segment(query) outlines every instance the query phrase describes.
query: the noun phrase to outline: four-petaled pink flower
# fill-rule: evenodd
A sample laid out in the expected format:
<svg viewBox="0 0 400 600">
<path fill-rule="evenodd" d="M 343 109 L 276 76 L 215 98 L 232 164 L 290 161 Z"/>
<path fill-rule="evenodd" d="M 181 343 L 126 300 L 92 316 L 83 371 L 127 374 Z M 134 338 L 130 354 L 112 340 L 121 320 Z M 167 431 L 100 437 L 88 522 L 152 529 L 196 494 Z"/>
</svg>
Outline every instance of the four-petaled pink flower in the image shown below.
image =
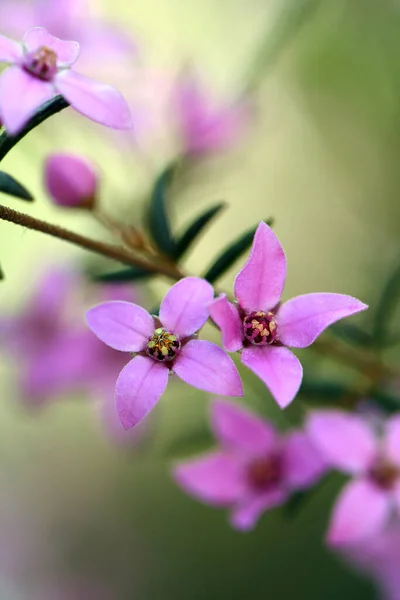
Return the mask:
<svg viewBox="0 0 400 600">
<path fill-rule="evenodd" d="M 141 307 L 132 303 L 120 301 L 104 303 L 93 308 L 87 314 L 87 322 L 92 331 L 105 343 L 118 350 L 137 354 L 123 369 L 116 383 L 116 398 L 117 408 L 123 427 L 129 428 L 135 425 L 152 409 L 166 389 L 169 373 L 174 372 L 185 382 L 204 391 L 231 396 L 243 396 L 241 380 L 234 363 L 226 353 L 212 342 L 194 339 L 194 334 L 203 327 L 209 316 L 208 306 L 213 298 L 213 288 L 209 283 L 199 277 L 186 277 L 175 284 L 166 295 L 161 304 L 159 317 L 154 317 Z"/>
<path fill-rule="evenodd" d="M 394 416 L 386 422 L 381 435 L 377 435 L 368 422 L 356 415 L 337 410 L 322 410 L 313 412 L 309 417 L 307 430 L 314 444 L 333 468 L 354 476 L 354 479 L 345 486 L 334 508 L 327 536 L 328 544 L 339 545 L 357 542 L 380 533 L 388 522 L 392 512 L 400 514 L 400 415 Z"/>
<path fill-rule="evenodd" d="M 299 430 L 280 436 L 271 424 L 233 402 L 214 400 L 211 409 L 211 425 L 220 447 L 213 452 L 181 463 L 173 471 L 174 478 L 185 491 L 208 504 L 231 508 L 231 524 L 238 529 L 249 530 L 255 525 L 262 512 L 286 502 L 292 492 L 310 487 L 315 484 L 326 471 L 326 465 L 311 443 L 306 434 Z"/>
<path fill-rule="evenodd" d="M 184 71 L 177 81 L 174 99 L 176 107 L 179 132 L 186 152 L 192 155 L 203 155 L 210 152 L 226 150 L 240 137 L 249 121 L 250 113 L 248 104 L 244 101 L 238 101 L 234 104 L 218 107 L 214 106 L 206 92 L 202 89 L 193 72 L 191 69 Z"/>
<path fill-rule="evenodd" d="M 232 304 L 223 293 L 210 306 L 211 317 L 221 330 L 223 345 L 227 351 L 232 352 L 242 349 L 241 361 L 263 381 L 281 408 L 287 407 L 294 398 L 302 381 L 302 366 L 298 359 L 287 347 L 303 348 L 311 345 L 322 331 L 336 321 L 366 309 L 367 305 L 348 295 L 329 293 L 315 293 L 298 296 L 280 305 L 280 301 L 286 277 L 286 259 L 282 246 L 273 231 L 262 221 L 257 228 L 250 256 L 245 266 L 236 277 L 234 288 L 237 304 Z"/>
<path fill-rule="evenodd" d="M 3 123 L 9 132 L 14 135 L 20 130 L 41 105 L 59 93 L 70 103 L 73 108 L 87 117 L 106 126 L 117 129 L 131 129 L 131 115 L 127 104 L 119 92 L 111 86 L 97 82 L 71 70 L 71 66 L 75 63 L 79 56 L 80 48 L 77 42 L 61 40 L 51 35 L 43 27 L 35 27 L 26 32 L 22 44 L 4 36 L 0 36 L 0 61 L 12 65 L 0 76 L 0 111 Z"/>
</svg>

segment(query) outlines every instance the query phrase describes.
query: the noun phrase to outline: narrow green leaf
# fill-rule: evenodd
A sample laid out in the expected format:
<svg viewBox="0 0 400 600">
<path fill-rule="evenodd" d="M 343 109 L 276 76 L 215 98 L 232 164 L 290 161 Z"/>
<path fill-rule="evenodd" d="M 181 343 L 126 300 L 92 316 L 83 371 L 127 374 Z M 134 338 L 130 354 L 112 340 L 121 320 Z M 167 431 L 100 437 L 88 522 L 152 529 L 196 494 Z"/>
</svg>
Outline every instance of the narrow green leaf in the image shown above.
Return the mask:
<svg viewBox="0 0 400 600">
<path fill-rule="evenodd" d="M 4 273 L 0 265 L 0 280 L 4 280 L 4 277 L 5 279 Z"/>
<path fill-rule="evenodd" d="M 150 202 L 148 213 L 148 227 L 156 247 L 164 254 L 173 259 L 175 249 L 168 214 L 167 199 L 168 189 L 175 171 L 176 165 L 172 164 L 165 169 L 157 179 L 154 186 Z"/>
<path fill-rule="evenodd" d="M 302 383 L 299 391 L 299 395 L 305 396 L 309 399 L 322 398 L 325 400 L 336 400 L 348 394 L 348 389 L 344 386 L 342 384 L 330 381 L 320 381 L 305 379 Z"/>
<path fill-rule="evenodd" d="M 330 331 L 339 338 L 344 340 L 356 346 L 361 347 L 370 347 L 374 345 L 374 338 L 370 333 L 366 332 L 360 328 L 358 326 L 346 323 L 337 323 L 331 326 Z"/>
<path fill-rule="evenodd" d="M 57 96 L 44 104 L 17 135 L 11 137 L 5 129 L 0 135 L 0 162 L 4 158 L 11 149 L 24 137 L 32 130 L 42 123 L 42 122 L 69 106 L 69 103 L 61 96 Z"/>
<path fill-rule="evenodd" d="M 391 413 L 397 413 L 400 409 L 400 395 L 388 390 L 376 389 L 369 392 L 369 397 L 375 400 L 382 408 Z"/>
<path fill-rule="evenodd" d="M 97 275 L 94 278 L 96 281 L 108 283 L 116 282 L 129 282 L 141 280 L 152 276 L 154 273 L 145 270 L 138 267 L 128 267 L 130 268 L 123 269 L 116 272 L 108 273 Z"/>
<path fill-rule="evenodd" d="M 243 253 L 248 250 L 252 243 L 257 227 L 254 227 L 243 235 L 236 241 L 225 249 L 210 268 L 203 276 L 208 282 L 213 283 L 226 272 Z M 265 221 L 270 227 L 273 223 L 273 218 Z"/>
<path fill-rule="evenodd" d="M 390 328 L 392 318 L 400 300 L 400 266 L 397 266 L 387 281 L 382 292 L 379 302 L 374 312 L 372 326 L 373 324 L 372 333 L 375 343 L 379 346 L 384 345 L 386 340 L 390 337 Z"/>
<path fill-rule="evenodd" d="M 9 195 L 28 201 L 33 201 L 33 196 L 26 188 L 10 175 L 4 172 L 0 171 L 0 192 Z"/>
<path fill-rule="evenodd" d="M 175 241 L 174 258 L 177 259 L 181 258 L 208 224 L 215 217 L 220 213 L 222 209 L 226 207 L 226 203 L 221 202 L 206 211 L 199 217 L 195 219 L 182 235 L 182 236 Z"/>
</svg>

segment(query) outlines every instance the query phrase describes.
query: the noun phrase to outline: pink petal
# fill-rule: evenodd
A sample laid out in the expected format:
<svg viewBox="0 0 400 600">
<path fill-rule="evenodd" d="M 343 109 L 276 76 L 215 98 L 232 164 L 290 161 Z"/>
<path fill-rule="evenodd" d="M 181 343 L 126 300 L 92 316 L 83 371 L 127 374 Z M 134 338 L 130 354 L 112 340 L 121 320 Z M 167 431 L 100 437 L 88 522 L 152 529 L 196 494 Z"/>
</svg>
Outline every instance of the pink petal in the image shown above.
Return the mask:
<svg viewBox="0 0 400 600">
<path fill-rule="evenodd" d="M 18 62 L 22 55 L 22 48 L 21 44 L 5 36 L 0 35 L 0 62 L 6 62 L 11 63 Z"/>
<path fill-rule="evenodd" d="M 225 396 L 243 396 L 243 389 L 240 376 L 235 365 L 231 359 L 222 349 L 211 342 L 202 340 L 192 340 L 184 345 L 173 366 L 173 370 L 182 380 L 196 388 L 209 392 Z"/>
<path fill-rule="evenodd" d="M 116 403 L 118 412 L 122 425 L 127 429 L 134 426 L 150 412 L 166 389 L 169 372 L 168 368 L 163 364 L 159 363 L 148 357 L 137 356 L 124 367 L 119 376 L 116 385 Z"/>
<path fill-rule="evenodd" d="M 198 277 L 186 277 L 173 285 L 162 301 L 160 309 L 160 320 L 164 327 L 172 332 L 181 338 L 188 337 L 203 327 L 209 316 L 209 305 L 213 298 L 214 293 L 213 288 L 207 281 Z"/>
<path fill-rule="evenodd" d="M 259 310 L 267 311 L 275 307 L 281 298 L 286 276 L 286 259 L 284 251 L 277 237 L 270 227 L 261 221 L 256 231 L 251 252 L 245 265 L 236 278 L 234 286 L 235 295 L 241 307 L 247 312 Z"/>
<path fill-rule="evenodd" d="M 66 70 L 58 72 L 54 81 L 55 86 L 60 94 L 70 103 L 73 108 L 85 116 L 94 121 L 115 129 L 130 129 L 132 125 L 130 110 L 126 102 L 120 93 L 111 86 L 97 82 L 84 76 L 69 70 Z"/>
<path fill-rule="evenodd" d="M 389 495 L 366 480 L 355 480 L 346 485 L 342 491 L 334 507 L 327 536 L 327 540 L 330 545 L 341 545 L 360 541 L 379 533 L 389 516 L 390 508 L 390 500 Z"/>
<path fill-rule="evenodd" d="M 86 319 L 89 326 L 99 339 L 116 350 L 128 352 L 138 352 L 144 349 L 155 328 L 154 321 L 150 314 L 143 308 L 135 304 L 123 301 L 110 301 L 96 306 L 88 311 L 86 315 Z"/>
<path fill-rule="evenodd" d="M 68 65 L 69 66 L 75 63 L 79 55 L 80 50 L 79 43 L 74 41 L 67 41 L 61 40 L 49 34 L 45 28 L 41 27 L 33 27 L 26 32 L 23 39 L 23 43 L 29 52 L 32 52 L 44 46 L 52 50 L 56 53 L 58 66 Z"/>
<path fill-rule="evenodd" d="M 253 497 L 235 507 L 232 512 L 230 520 L 232 526 L 241 531 L 248 531 L 254 528 L 262 513 L 284 503 L 287 498 L 287 494 L 281 490 L 274 490 L 273 492 Z"/>
<path fill-rule="evenodd" d="M 2 121 L 8 132 L 12 135 L 17 134 L 40 107 L 54 96 L 54 90 L 51 83 L 35 78 L 18 66 L 12 66 L 2 73 L 0 80 L 0 112 Z"/>
<path fill-rule="evenodd" d="M 311 345 L 320 334 L 329 326 L 339 320 L 367 309 L 367 305 L 350 296 L 331 293 L 315 293 L 298 296 L 284 303 L 279 309 L 276 316 L 278 327 L 279 341 L 288 346 L 302 348 Z"/>
<path fill-rule="evenodd" d="M 244 349 L 241 356 L 242 363 L 260 378 L 268 388 L 270 392 L 280 407 L 284 408 L 290 404 L 296 395 L 301 383 L 303 370 L 300 362 L 295 355 L 286 348 L 277 346 L 272 346 L 256 347 L 252 346 Z"/>
<path fill-rule="evenodd" d="M 235 461 L 233 457 L 227 454 L 217 452 L 207 455 L 184 462 L 173 469 L 173 476 L 176 482 L 189 494 L 202 501 L 213 505 L 220 506 L 228 505 L 238 500 L 244 492 L 244 487 L 241 477 L 241 472 L 240 465 Z"/>
<path fill-rule="evenodd" d="M 213 401 L 211 408 L 211 422 L 214 433 L 222 445 L 249 455 L 262 455 L 274 450 L 278 443 L 278 436 L 273 426 L 266 421 L 258 417 L 253 413 L 236 403 L 219 399 Z"/>
<path fill-rule="evenodd" d="M 54 201 L 56 205 L 67 207 L 81 207 L 90 206 L 93 204 L 96 194 L 98 182 L 98 174 L 90 162 L 77 155 L 71 154 L 59 153 L 50 155 L 45 162 L 44 173 L 45 183 L 47 190 Z"/>
<path fill-rule="evenodd" d="M 400 466 L 400 415 L 395 415 L 389 419 L 386 423 L 386 435 L 384 441 L 384 449 L 385 457 L 390 461 Z"/>
<path fill-rule="evenodd" d="M 284 444 L 283 453 L 284 475 L 287 486 L 291 489 L 300 489 L 309 487 L 315 484 L 329 469 L 326 461 L 316 447 L 312 443 L 308 435 L 302 431 L 295 431 L 287 435 Z"/>
<path fill-rule="evenodd" d="M 323 455 L 331 466 L 345 472 L 353 474 L 366 471 L 377 453 L 377 444 L 371 429 L 360 417 L 343 411 L 325 410 L 314 411 L 308 416 L 307 431 L 312 442 Z"/>
<path fill-rule="evenodd" d="M 211 317 L 221 331 L 222 341 L 224 348 L 229 352 L 234 352 L 238 350 L 242 347 L 243 335 L 243 325 L 240 319 L 239 313 L 236 307 L 228 301 L 225 294 L 222 294 L 211 303 L 209 308 Z"/>
</svg>

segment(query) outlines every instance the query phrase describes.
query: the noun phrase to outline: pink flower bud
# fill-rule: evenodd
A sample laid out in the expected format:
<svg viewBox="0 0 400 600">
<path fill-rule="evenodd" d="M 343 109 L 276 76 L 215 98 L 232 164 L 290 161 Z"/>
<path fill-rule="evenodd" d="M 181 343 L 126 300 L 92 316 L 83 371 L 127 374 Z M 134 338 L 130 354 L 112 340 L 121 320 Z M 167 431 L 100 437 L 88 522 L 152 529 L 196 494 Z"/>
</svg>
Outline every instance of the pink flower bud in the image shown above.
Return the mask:
<svg viewBox="0 0 400 600">
<path fill-rule="evenodd" d="M 60 153 L 49 156 L 45 163 L 45 170 L 44 174 L 45 186 L 54 203 L 60 206 L 72 208 L 77 208 L 92 209 L 95 203 L 96 199 L 98 183 L 98 174 L 92 164 L 78 155 Z"/>
</svg>

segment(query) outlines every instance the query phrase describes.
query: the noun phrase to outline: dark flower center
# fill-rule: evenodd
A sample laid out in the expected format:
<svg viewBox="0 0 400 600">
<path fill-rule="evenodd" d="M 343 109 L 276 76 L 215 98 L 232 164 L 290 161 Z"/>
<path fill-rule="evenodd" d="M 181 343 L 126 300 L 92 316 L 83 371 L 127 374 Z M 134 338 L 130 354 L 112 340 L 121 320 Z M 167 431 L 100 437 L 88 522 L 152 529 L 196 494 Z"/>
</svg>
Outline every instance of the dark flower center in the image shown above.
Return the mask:
<svg viewBox="0 0 400 600">
<path fill-rule="evenodd" d="M 279 484 L 282 477 L 282 463 L 281 458 L 277 455 L 271 455 L 271 456 L 255 459 L 248 465 L 246 474 L 248 483 L 253 490 L 261 492 L 262 491 L 267 491 Z"/>
<path fill-rule="evenodd" d="M 51 80 L 57 72 L 57 56 L 53 49 L 43 46 L 33 52 L 25 54 L 24 68 L 30 73 L 40 79 L 47 80 Z"/>
<path fill-rule="evenodd" d="M 380 459 L 369 469 L 369 476 L 372 481 L 379 487 L 385 490 L 389 490 L 393 489 L 400 476 L 399 468 L 395 465 L 384 459 Z"/>
<path fill-rule="evenodd" d="M 163 328 L 159 328 L 154 331 L 154 334 L 150 337 L 146 347 L 146 353 L 154 359 L 160 362 L 171 362 L 177 355 L 181 348 L 181 344 L 177 337 L 172 333 Z"/>
<path fill-rule="evenodd" d="M 273 312 L 253 311 L 244 318 L 243 322 L 244 336 L 247 341 L 255 345 L 270 345 L 278 340 L 276 321 Z"/>
</svg>

